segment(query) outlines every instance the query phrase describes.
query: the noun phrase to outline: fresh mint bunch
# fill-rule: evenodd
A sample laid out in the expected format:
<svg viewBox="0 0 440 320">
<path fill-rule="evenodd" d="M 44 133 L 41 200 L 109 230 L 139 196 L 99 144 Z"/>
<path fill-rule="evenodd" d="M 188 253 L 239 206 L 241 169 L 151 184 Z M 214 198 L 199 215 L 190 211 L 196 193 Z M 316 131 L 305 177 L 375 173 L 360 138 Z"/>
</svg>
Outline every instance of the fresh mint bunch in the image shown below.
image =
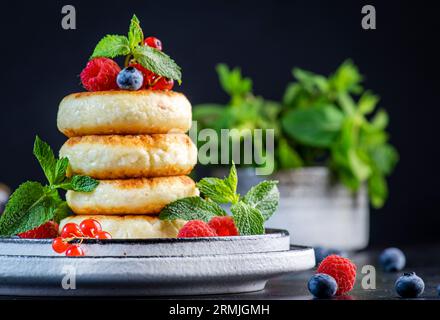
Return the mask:
<svg viewBox="0 0 440 320">
<path fill-rule="evenodd" d="M 216 69 L 221 87 L 230 97 L 230 101 L 225 105 L 206 103 L 194 107 L 193 117 L 198 123 L 198 131 L 209 127 L 220 132 L 221 129 L 274 129 L 275 144 L 274 165 L 276 170 L 284 170 L 315 166 L 327 166 L 339 181 L 352 191 L 357 191 L 363 185 L 367 184 L 371 204 L 377 208 L 383 206 L 388 196 L 388 188 L 386 179 L 392 172 L 399 159 L 399 154 L 390 142 L 387 130 L 388 118 L 386 111 L 376 108 L 380 98 L 362 87 L 363 77 L 354 63 L 348 59 L 340 65 L 335 72 L 327 76 L 296 68 L 292 72 L 295 81 L 289 83 L 280 102 L 269 101 L 252 93 L 252 80 L 242 75 L 239 68 L 229 68 L 223 64 L 218 65 Z M 261 154 L 269 150 L 254 140 L 253 147 L 256 153 Z"/>
<path fill-rule="evenodd" d="M 39 163 L 48 181 L 49 185 L 43 185 L 38 182 L 28 181 L 20 185 L 11 196 L 7 204 L 4 212 L 0 218 L 0 236 L 10 236 L 31 230 L 41 225 L 50 220 L 58 222 L 70 214 L 69 209 L 66 202 L 62 200 L 57 189 L 71 190 L 82 192 L 91 192 L 96 188 L 99 182 L 87 176 L 76 175 L 71 178 L 66 178 L 66 173 L 69 163 L 67 158 L 56 159 L 52 150 L 48 144 L 43 141 L 37 136 L 35 140 L 33 152 Z"/>
<path fill-rule="evenodd" d="M 395 148 L 389 143 L 389 136 L 386 130 L 388 123 L 388 114 L 380 108 L 375 114 L 376 107 L 379 101 L 379 97 L 370 92 L 363 89 L 361 83 L 363 78 L 356 66 L 348 59 L 334 73 L 327 77 L 299 69 L 294 69 L 293 74 L 297 81 L 290 84 L 287 88 L 283 101 L 285 110 L 280 116 L 283 131 L 290 140 L 289 149 L 300 152 L 304 165 L 314 165 L 315 158 L 327 155 L 327 164 L 343 184 L 353 191 L 358 190 L 362 184 L 367 183 L 371 202 L 374 207 L 382 207 L 387 199 L 388 191 L 386 177 L 391 174 L 399 159 L 399 155 Z"/>
<path fill-rule="evenodd" d="M 130 62 L 137 62 L 147 69 L 154 73 L 167 78 L 177 80 L 180 85 L 182 76 L 180 67 L 167 55 L 161 51 L 143 44 L 144 39 L 144 35 L 140 26 L 140 22 L 136 15 L 133 15 L 127 36 L 121 35 L 107 35 L 98 42 L 90 59 L 101 57 L 112 58 L 120 56 L 126 56 L 126 65 Z"/>
<path fill-rule="evenodd" d="M 198 182 L 197 185 L 203 197 L 190 197 L 177 200 L 166 206 L 161 212 L 159 217 L 163 220 L 173 220 L 177 219 L 190 220 L 200 220 L 208 222 L 215 216 L 227 216 L 227 212 L 219 204 L 230 204 L 230 210 L 236 226 L 241 235 L 251 235 L 264 234 L 264 222 L 271 217 L 278 207 L 279 199 L 279 194 L 276 181 L 264 181 L 255 186 L 242 198 L 236 193 L 238 180 L 234 163 L 230 171 L 229 176 L 223 179 L 213 178 L 205 178 Z"/>
</svg>

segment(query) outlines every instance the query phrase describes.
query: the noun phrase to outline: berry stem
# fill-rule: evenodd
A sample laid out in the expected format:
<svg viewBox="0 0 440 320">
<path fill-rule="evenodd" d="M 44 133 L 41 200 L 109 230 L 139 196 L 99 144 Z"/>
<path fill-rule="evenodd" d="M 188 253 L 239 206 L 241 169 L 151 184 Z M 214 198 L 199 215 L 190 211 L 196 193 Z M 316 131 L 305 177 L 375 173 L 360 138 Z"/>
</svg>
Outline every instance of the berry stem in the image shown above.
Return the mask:
<svg viewBox="0 0 440 320">
<path fill-rule="evenodd" d="M 131 58 L 132 60 L 132 55 L 130 54 L 126 56 L 125 59 L 124 63 L 124 67 L 128 67 L 130 63 Z"/>
</svg>

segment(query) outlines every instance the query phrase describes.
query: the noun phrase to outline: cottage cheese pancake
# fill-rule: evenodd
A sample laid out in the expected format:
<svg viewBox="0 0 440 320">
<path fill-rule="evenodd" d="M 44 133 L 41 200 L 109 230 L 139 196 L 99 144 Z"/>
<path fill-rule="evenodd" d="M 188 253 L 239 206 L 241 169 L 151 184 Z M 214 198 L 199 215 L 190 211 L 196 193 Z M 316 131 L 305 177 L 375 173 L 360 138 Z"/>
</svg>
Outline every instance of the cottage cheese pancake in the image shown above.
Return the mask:
<svg viewBox="0 0 440 320">
<path fill-rule="evenodd" d="M 82 192 L 68 191 L 66 194 L 67 203 L 74 213 L 79 214 L 158 214 L 164 206 L 176 200 L 186 197 L 195 196 L 199 194 L 194 181 L 190 178 L 186 176 L 175 176 L 173 177 L 163 177 L 120 180 L 101 180 L 95 191 L 88 193 Z"/>
<path fill-rule="evenodd" d="M 70 138 L 63 146 L 60 151 L 60 157 L 68 157 L 70 166 L 68 175 L 75 174 L 87 175 L 97 179 L 118 179 L 140 177 L 153 177 L 183 175 L 190 173 L 197 161 L 197 149 L 189 137 L 184 134 L 156 134 L 152 135 L 121 136 L 117 135 L 101 136 L 96 135 Z"/>
<path fill-rule="evenodd" d="M 59 106 L 57 121 L 58 129 L 64 134 L 69 137 L 86 135 L 127 134 L 184 133 L 190 129 L 192 115 L 191 106 L 188 100 L 183 94 L 171 91 L 140 90 L 138 91 L 106 91 L 77 93 L 66 96 L 61 102 Z"/>
<path fill-rule="evenodd" d="M 105 231 L 110 233 L 113 239 L 134 239 L 157 238 L 176 238 L 181 227 L 185 224 L 185 220 L 161 220 L 157 217 L 134 215 L 116 216 L 118 215 L 81 215 L 68 217 L 62 220 L 59 227 L 60 233 L 65 224 L 72 222 L 79 225 L 84 219 L 92 219 L 97 220 Z"/>
</svg>

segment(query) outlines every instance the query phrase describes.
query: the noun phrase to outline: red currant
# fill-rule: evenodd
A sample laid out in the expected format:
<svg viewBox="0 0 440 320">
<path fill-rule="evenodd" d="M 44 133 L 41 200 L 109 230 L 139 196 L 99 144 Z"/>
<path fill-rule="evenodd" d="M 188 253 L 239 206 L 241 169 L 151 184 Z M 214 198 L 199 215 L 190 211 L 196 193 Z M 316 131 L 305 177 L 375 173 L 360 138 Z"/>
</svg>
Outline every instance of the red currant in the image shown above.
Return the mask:
<svg viewBox="0 0 440 320">
<path fill-rule="evenodd" d="M 84 235 L 88 237 L 93 238 L 95 235 L 96 234 L 102 230 L 101 224 L 96 220 L 92 219 L 86 219 L 81 222 L 79 227 Z"/>
<path fill-rule="evenodd" d="M 71 245 L 67 248 L 66 255 L 67 256 L 84 256 L 84 250 L 80 247 L 77 245 Z"/>
<path fill-rule="evenodd" d="M 82 237 L 83 235 L 83 234 L 80 228 L 77 224 L 73 223 L 67 223 L 63 228 L 61 232 L 61 237 L 63 238 L 67 238 Z"/>
<path fill-rule="evenodd" d="M 162 77 L 157 80 L 157 81 L 152 87 L 153 90 L 170 90 L 173 88 L 174 84 L 174 80 L 163 77 Z"/>
<path fill-rule="evenodd" d="M 97 239 L 112 239 L 112 237 L 109 232 L 103 231 L 99 231 L 101 232 L 97 232 L 94 237 Z"/>
<path fill-rule="evenodd" d="M 150 71 L 149 72 L 146 77 L 145 83 L 147 88 L 151 88 L 157 81 L 159 77 L 158 75 Z"/>
<path fill-rule="evenodd" d="M 60 237 L 56 237 L 52 242 L 52 247 L 54 251 L 58 253 L 62 253 L 66 251 L 70 245 L 69 243 L 62 238 Z"/>
<path fill-rule="evenodd" d="M 154 37 L 148 37 L 144 40 L 144 44 L 150 47 L 155 48 L 161 51 L 162 51 L 162 43 L 158 38 Z"/>
</svg>

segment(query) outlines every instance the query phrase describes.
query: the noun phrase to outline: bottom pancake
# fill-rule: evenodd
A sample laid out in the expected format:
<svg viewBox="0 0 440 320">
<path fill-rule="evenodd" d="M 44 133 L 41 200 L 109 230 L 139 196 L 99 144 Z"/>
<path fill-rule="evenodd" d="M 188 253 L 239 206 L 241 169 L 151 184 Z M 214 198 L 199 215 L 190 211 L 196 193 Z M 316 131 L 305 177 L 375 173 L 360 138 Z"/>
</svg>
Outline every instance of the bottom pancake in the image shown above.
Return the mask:
<svg viewBox="0 0 440 320">
<path fill-rule="evenodd" d="M 154 216 L 128 215 L 124 216 L 110 215 L 81 215 L 79 216 L 71 216 L 62 220 L 59 227 L 60 232 L 66 223 L 72 222 L 73 223 L 80 224 L 83 220 L 91 218 L 97 220 L 101 225 L 104 231 L 109 232 L 113 239 L 136 239 L 159 238 L 175 238 L 185 223 L 185 220 L 176 220 L 172 221 L 168 220 L 161 220 Z"/>
<path fill-rule="evenodd" d="M 187 197 L 196 196 L 199 194 L 194 181 L 190 178 L 186 176 L 177 176 L 173 177 L 142 178 L 138 179 L 114 180 L 102 180 L 94 191 L 89 193 L 70 191 L 66 192 L 66 199 L 67 203 L 73 212 L 77 214 L 157 214 L 168 204 L 176 200 Z"/>
</svg>

